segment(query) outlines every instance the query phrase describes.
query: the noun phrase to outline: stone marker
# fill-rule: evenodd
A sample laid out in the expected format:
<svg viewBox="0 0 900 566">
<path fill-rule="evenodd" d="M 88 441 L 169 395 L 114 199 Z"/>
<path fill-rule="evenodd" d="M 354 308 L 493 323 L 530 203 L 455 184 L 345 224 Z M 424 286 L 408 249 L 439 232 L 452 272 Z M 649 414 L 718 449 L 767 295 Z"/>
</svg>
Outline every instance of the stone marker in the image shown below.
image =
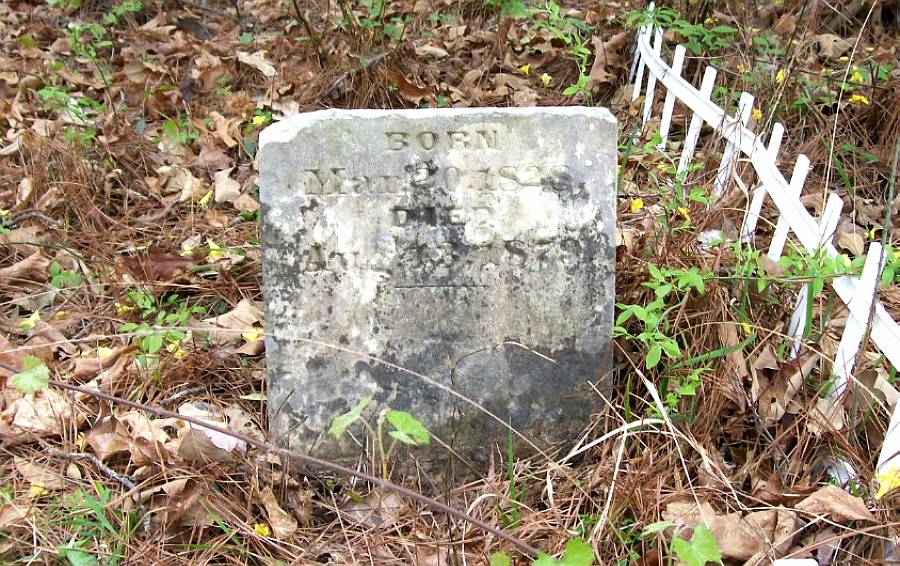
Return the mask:
<svg viewBox="0 0 900 566">
<path fill-rule="evenodd" d="M 557 441 L 573 441 L 599 403 L 591 387 L 609 366 L 608 350 L 614 302 L 616 121 L 605 108 L 566 107 L 517 109 L 329 110 L 297 115 L 267 128 L 260 138 L 260 160 L 264 295 L 266 308 L 269 422 L 273 440 L 284 446 L 345 462 L 360 455 L 359 445 L 346 433 L 339 442 L 326 434 L 332 420 L 367 396 L 373 396 L 367 415 L 386 407 L 408 411 L 439 438 L 475 462 L 485 462 L 494 443 L 506 449 L 507 428 L 471 404 L 399 368 L 417 372 L 479 404 L 544 448 Z M 363 440 L 361 425 L 349 429 Z"/>
</svg>

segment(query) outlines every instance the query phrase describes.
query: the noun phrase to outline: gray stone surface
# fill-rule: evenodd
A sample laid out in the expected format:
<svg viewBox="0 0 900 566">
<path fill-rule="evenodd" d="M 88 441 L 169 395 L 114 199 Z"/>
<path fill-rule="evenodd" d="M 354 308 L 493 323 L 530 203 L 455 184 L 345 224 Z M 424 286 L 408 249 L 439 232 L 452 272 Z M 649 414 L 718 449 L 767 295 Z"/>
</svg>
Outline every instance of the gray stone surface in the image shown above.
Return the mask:
<svg viewBox="0 0 900 566">
<path fill-rule="evenodd" d="M 485 461 L 494 442 L 506 447 L 506 427 L 465 401 L 395 366 L 415 371 L 483 406 L 542 446 L 571 439 L 587 423 L 597 397 L 590 388 L 607 365 L 614 297 L 616 121 L 606 109 L 568 107 L 519 109 L 331 110 L 302 114 L 271 126 L 261 134 L 260 161 L 264 291 L 266 310 L 269 418 L 272 437 L 281 445 L 344 461 L 361 453 L 349 435 L 339 442 L 326 435 L 331 420 L 367 396 L 375 397 L 368 413 L 388 407 L 409 411 L 441 439 L 477 463 Z M 363 438 L 359 424 L 350 430 Z"/>
</svg>

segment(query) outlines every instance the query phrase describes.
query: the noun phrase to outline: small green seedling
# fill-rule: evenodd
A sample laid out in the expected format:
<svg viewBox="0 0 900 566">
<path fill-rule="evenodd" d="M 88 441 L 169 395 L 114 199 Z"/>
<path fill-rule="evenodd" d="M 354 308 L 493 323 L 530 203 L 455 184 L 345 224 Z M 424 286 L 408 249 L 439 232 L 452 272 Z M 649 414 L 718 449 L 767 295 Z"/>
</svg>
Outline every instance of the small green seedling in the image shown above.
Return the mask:
<svg viewBox="0 0 900 566">
<path fill-rule="evenodd" d="M 411 446 L 428 446 L 430 442 L 430 434 L 421 422 L 416 419 L 408 412 L 389 409 L 384 409 L 379 414 L 374 431 L 362 417 L 363 412 L 374 399 L 370 396 L 362 399 L 349 411 L 333 419 L 328 434 L 337 439 L 345 433 L 348 427 L 358 420 L 362 421 L 367 431 L 374 439 L 377 444 L 381 460 L 381 469 L 384 479 L 388 478 L 387 462 L 394 445 L 385 451 L 383 439 L 383 427 L 385 420 L 394 429 L 388 431 L 388 435 L 396 441 Z"/>
</svg>

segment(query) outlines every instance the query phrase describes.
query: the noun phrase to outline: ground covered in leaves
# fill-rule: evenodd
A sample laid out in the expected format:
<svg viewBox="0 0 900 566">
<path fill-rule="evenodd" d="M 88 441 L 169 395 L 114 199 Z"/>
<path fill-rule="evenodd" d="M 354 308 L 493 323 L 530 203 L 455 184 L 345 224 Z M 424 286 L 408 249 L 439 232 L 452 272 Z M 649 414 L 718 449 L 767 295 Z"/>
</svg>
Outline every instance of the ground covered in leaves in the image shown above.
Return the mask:
<svg viewBox="0 0 900 566">
<path fill-rule="evenodd" d="M 479 564 L 529 561 L 514 546 L 457 519 L 352 478 L 307 472 L 242 440 L 45 383 L 47 378 L 216 423 L 255 439 L 267 440 L 255 164 L 258 133 L 269 123 L 295 113 L 330 107 L 604 105 L 615 111 L 622 129 L 619 208 L 618 323 L 613 397 L 598 400 L 598 414 L 556 459 L 495 456 L 496 467 L 479 480 L 436 495 L 509 534 L 568 564 L 607 564 L 664 564 L 670 561 L 763 564 L 779 557 L 814 557 L 822 563 L 878 563 L 893 555 L 898 522 L 893 478 L 876 478 L 874 467 L 896 397 L 895 372 L 868 339 L 857 363 L 852 393 L 840 404 L 824 404 L 833 356 L 848 316 L 826 281 L 860 269 L 869 241 L 898 244 L 892 161 L 900 128 L 897 2 L 768 3 L 672 2 L 654 16 L 666 26 L 664 58 L 678 42 L 690 46 L 684 73 L 696 86 L 707 63 L 721 69 L 713 100 L 733 111 L 742 89 L 757 95 L 750 125 L 764 133 L 778 120 L 788 127 L 779 164 L 786 175 L 801 152 L 813 162 L 802 202 L 820 214 L 827 189 L 846 199 L 834 242 L 845 255 L 836 260 L 805 257 L 791 246 L 779 261 L 735 243 L 753 182 L 743 163 L 722 199 L 709 203 L 717 152 L 712 132 L 702 133 L 701 166 L 675 177 L 679 141 L 656 151 L 653 120 L 642 133 L 627 81 L 636 25 L 649 17 L 644 8 L 611 1 L 421 0 L 239 0 L 235 3 L 163 0 L 11 0 L 0 4 L 0 469 L 0 562 L 14 564 Z M 810 284 L 809 330 L 792 361 L 785 333 L 796 294 Z M 878 298 L 900 319 L 900 256 L 890 247 Z M 388 472 L 393 481 L 429 493 L 427 478 Z M 691 116 L 677 105 L 671 139 L 680 140 Z M 767 211 L 760 222 L 760 249 L 772 234 L 776 217 Z M 358 469 L 384 475 L 374 457 L 363 456 Z"/>
</svg>

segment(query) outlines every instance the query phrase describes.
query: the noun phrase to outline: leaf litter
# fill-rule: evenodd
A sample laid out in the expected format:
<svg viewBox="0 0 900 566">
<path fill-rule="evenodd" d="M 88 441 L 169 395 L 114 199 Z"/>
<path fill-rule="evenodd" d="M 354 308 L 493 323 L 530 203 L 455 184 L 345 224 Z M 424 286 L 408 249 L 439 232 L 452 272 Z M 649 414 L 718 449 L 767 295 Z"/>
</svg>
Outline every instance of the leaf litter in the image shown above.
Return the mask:
<svg viewBox="0 0 900 566">
<path fill-rule="evenodd" d="M 44 370 L 63 381 L 162 406 L 259 438 L 266 438 L 255 160 L 259 131 L 273 120 L 321 107 L 534 106 L 599 103 L 613 108 L 627 136 L 639 112 L 624 89 L 634 32 L 623 28 L 620 3 L 561 2 L 561 14 L 593 27 L 580 38 L 590 50 L 588 94 L 561 95 L 580 73 L 570 47 L 542 14 L 524 18 L 483 4 L 432 0 L 384 2 L 380 18 L 370 18 L 373 2 L 298 3 L 314 38 L 289 4 L 254 0 L 205 6 L 149 1 L 102 24 L 116 50 L 100 46 L 96 62 L 78 51 L 68 23 L 103 22 L 108 8 L 95 3 L 0 3 L 0 296 L 0 431 L 11 481 L 0 509 L 0 530 L 19 539 L 0 546 L 0 560 L 19 560 L 38 548 L 55 550 L 59 559 L 96 559 L 113 551 L 126 561 L 174 563 L 206 561 L 203 545 L 222 545 L 225 531 L 263 564 L 367 562 L 367 552 L 386 563 L 446 564 L 453 552 L 483 563 L 502 546 L 488 538 L 462 540 L 462 526 L 376 489 L 294 468 L 211 430 L 39 386 Z M 678 320 L 690 358 L 716 352 L 693 400 L 681 397 L 672 416 L 689 449 L 668 434 L 630 434 L 627 444 L 601 443 L 564 470 L 549 462 L 521 457 L 512 480 L 499 459 L 490 473 L 446 496 L 458 508 L 473 507 L 487 522 L 510 527 L 508 509 L 520 509 L 516 536 L 539 543 L 550 563 L 650 563 L 662 554 L 653 537 L 639 537 L 640 529 L 665 517 L 695 529 L 675 547 L 703 542 L 707 526 L 724 558 L 735 563 L 817 553 L 833 563 L 883 559 L 881 539 L 851 529 L 876 524 L 878 536 L 894 536 L 896 475 L 884 474 L 872 485 L 874 456 L 897 398 L 892 374 L 873 352 L 863 354 L 855 395 L 837 403 L 821 395 L 846 316 L 823 296 L 811 308 L 818 329 L 806 336 L 798 358 L 790 361 L 777 335 L 788 327 L 790 294 L 775 287 L 752 292 L 747 320 L 736 320 L 733 307 L 747 297 L 727 276 L 711 281 L 703 299 L 686 298 Z M 833 25 L 788 3 L 741 15 L 718 4 L 688 9 L 693 23 L 742 25 L 748 42 L 736 41 L 720 63 L 732 70 L 734 92 L 767 73 L 756 93 L 760 108 L 779 103 L 776 86 L 811 100 L 807 113 L 783 114 L 793 146 L 784 163 L 801 151 L 819 165 L 838 162 L 852 184 L 852 217 L 840 225 L 834 244 L 856 258 L 871 240 L 900 233 L 882 189 L 897 128 L 896 41 L 852 15 Z M 728 269 L 728 252 L 712 241 L 698 251 L 695 234 L 666 229 L 667 208 L 650 181 L 662 164 L 640 151 L 622 163 L 617 302 L 646 302 L 646 263 Z M 129 512 L 147 511 L 127 546 L 115 550 L 54 515 L 51 503 L 100 485 L 113 491 Z M 659 409 L 638 390 L 625 394 L 635 368 L 617 356 L 614 400 L 585 427 L 588 439 Z M 724 237 L 741 219 L 687 207 L 694 225 Z M 843 72 L 865 84 L 857 102 L 836 107 Z M 843 489 L 825 472 L 838 459 L 858 473 Z M 851 148 L 822 149 L 820 133 L 835 126 Z M 848 194 L 842 180 L 814 168 L 810 181 Z M 882 299 L 897 317 L 900 307 L 896 284 L 882 287 Z M 762 257 L 768 275 L 781 277 L 786 267 Z M 99 460 L 53 458 L 42 447 Z M 803 203 L 820 214 L 822 197 L 809 193 Z M 428 477 L 397 478 L 428 492 Z M 159 351 L 146 352 L 138 338 L 153 335 Z M 749 342 L 745 326 L 773 331 Z M 794 67 L 772 53 L 796 50 Z M 676 104 L 674 126 L 682 127 L 688 116 Z M 127 293 L 137 290 L 149 298 L 142 308 Z M 650 373 L 655 384 L 685 377 Z M 126 322 L 147 324 L 133 333 L 118 330 Z M 618 345 L 637 360 L 643 354 L 621 340 Z M 843 544 L 827 542 L 841 529 Z"/>
</svg>

